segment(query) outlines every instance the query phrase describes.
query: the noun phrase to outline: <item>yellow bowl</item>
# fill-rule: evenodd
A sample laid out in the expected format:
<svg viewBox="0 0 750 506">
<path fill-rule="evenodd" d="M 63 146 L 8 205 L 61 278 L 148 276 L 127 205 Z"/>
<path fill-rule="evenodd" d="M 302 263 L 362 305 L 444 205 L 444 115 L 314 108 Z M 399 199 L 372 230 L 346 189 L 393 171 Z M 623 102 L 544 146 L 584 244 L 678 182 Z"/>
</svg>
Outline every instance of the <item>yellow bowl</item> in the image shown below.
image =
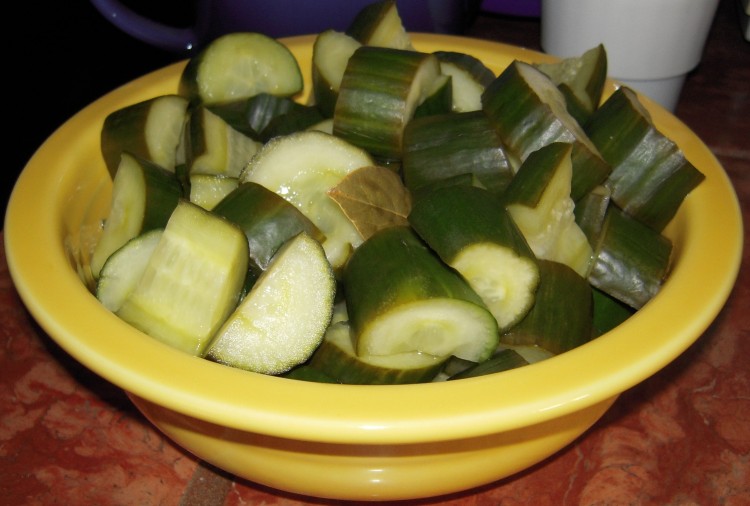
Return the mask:
<svg viewBox="0 0 750 506">
<path fill-rule="evenodd" d="M 652 102 L 643 99 L 658 128 L 672 137 L 707 178 L 690 196 L 667 231 L 675 246 L 673 269 L 660 294 L 623 325 L 592 342 L 547 361 L 505 373 L 454 382 L 396 386 L 367 386 L 314 384 L 246 372 L 183 354 L 137 331 L 101 306 L 85 285 L 89 253 L 109 209 L 111 183 L 99 150 L 99 135 L 105 115 L 117 108 L 161 94 L 175 92 L 184 61 L 144 76 L 99 99 L 70 119 L 41 146 L 23 171 L 11 196 L 5 226 L 7 256 L 14 282 L 27 307 L 49 335 L 81 363 L 129 393 L 134 403 L 161 431 L 195 455 L 238 476 L 289 492 L 336 499 L 402 499 L 432 496 L 471 488 L 511 475 L 538 462 L 564 447 L 597 421 L 620 394 L 668 364 L 700 336 L 724 305 L 739 270 L 743 232 L 738 202 L 728 177 L 710 151 L 684 124 Z M 550 57 L 502 44 L 452 36 L 413 34 L 414 45 L 422 51 L 453 50 L 473 54 L 498 73 L 515 58 L 535 62 Z M 283 39 L 299 60 L 309 84 L 313 36 Z"/>
</svg>

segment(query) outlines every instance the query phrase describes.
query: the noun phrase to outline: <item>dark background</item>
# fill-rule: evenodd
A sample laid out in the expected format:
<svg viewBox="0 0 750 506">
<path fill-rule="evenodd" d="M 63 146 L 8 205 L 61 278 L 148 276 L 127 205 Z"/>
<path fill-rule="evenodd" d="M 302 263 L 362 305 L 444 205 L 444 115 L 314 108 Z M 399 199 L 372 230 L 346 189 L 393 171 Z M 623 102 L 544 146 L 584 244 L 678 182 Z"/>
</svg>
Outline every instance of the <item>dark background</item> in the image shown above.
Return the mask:
<svg viewBox="0 0 750 506">
<path fill-rule="evenodd" d="M 3 66 L 4 128 L 1 134 L 5 139 L 4 148 L 10 155 L 3 165 L 0 198 L 3 220 L 8 197 L 18 175 L 34 152 L 54 130 L 86 105 L 119 86 L 146 73 L 181 59 L 180 55 L 159 50 L 140 42 L 121 32 L 100 15 L 87 0 L 65 0 L 49 2 L 20 2 L 14 5 L 14 14 L 5 15 Z M 183 27 L 191 23 L 190 2 L 183 0 L 126 0 L 133 9 Z"/>
</svg>

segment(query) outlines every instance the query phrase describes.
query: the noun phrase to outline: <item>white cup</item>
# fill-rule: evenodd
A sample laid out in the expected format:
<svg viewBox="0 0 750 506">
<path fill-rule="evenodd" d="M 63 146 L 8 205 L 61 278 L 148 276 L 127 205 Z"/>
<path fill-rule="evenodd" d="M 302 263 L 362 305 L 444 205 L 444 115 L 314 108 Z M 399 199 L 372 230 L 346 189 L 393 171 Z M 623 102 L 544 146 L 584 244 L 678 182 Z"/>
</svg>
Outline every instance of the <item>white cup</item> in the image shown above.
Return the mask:
<svg viewBox="0 0 750 506">
<path fill-rule="evenodd" d="M 659 103 L 668 110 L 674 111 L 687 73 L 696 67 L 701 59 L 706 40 L 718 5 L 719 0 L 542 0 L 541 19 L 541 46 L 545 52 L 561 57 L 577 56 L 602 42 L 607 53 L 609 75 Z"/>
</svg>

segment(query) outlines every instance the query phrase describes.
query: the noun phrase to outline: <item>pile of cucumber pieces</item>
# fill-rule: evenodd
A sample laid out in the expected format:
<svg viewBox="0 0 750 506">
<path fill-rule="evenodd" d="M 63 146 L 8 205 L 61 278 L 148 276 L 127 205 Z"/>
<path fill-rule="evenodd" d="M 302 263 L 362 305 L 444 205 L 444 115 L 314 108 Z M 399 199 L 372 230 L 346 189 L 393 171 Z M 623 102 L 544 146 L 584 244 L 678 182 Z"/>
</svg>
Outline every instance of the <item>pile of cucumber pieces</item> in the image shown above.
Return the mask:
<svg viewBox="0 0 750 506">
<path fill-rule="evenodd" d="M 304 86 L 298 61 L 282 42 L 259 33 L 233 33 L 214 40 L 186 63 L 177 92 L 116 109 L 107 116 L 101 132 L 102 155 L 113 180 L 112 204 L 91 260 L 92 291 L 106 308 L 153 338 L 189 354 L 253 372 L 319 382 L 367 384 L 415 383 L 465 378 L 524 366 L 580 346 L 623 322 L 656 295 L 669 271 L 672 243 L 662 233 L 685 198 L 704 178 L 672 141 L 656 129 L 636 93 L 624 86 L 602 101 L 607 63 L 603 45 L 556 63 L 536 64 L 515 60 L 497 76 L 473 55 L 448 50 L 428 53 L 415 50 L 392 0 L 365 6 L 345 32 L 330 30 L 318 34 L 313 47 L 311 95 L 307 104 L 296 101 Z"/>
</svg>

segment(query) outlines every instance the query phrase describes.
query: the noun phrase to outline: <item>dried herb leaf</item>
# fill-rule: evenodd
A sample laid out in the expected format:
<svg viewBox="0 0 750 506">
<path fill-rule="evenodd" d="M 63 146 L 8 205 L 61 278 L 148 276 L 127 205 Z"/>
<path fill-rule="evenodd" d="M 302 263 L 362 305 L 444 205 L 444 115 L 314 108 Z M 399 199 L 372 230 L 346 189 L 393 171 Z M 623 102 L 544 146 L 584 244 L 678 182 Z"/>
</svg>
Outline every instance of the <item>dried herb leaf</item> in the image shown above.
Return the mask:
<svg viewBox="0 0 750 506">
<path fill-rule="evenodd" d="M 366 239 L 378 230 L 398 225 L 408 225 L 407 217 L 411 209 L 411 195 L 404 185 L 399 175 L 392 170 L 381 166 L 367 166 L 356 170 L 349 174 L 336 186 L 330 189 L 328 194 L 340 207 L 346 216 L 350 219 L 361 236 Z"/>
</svg>

